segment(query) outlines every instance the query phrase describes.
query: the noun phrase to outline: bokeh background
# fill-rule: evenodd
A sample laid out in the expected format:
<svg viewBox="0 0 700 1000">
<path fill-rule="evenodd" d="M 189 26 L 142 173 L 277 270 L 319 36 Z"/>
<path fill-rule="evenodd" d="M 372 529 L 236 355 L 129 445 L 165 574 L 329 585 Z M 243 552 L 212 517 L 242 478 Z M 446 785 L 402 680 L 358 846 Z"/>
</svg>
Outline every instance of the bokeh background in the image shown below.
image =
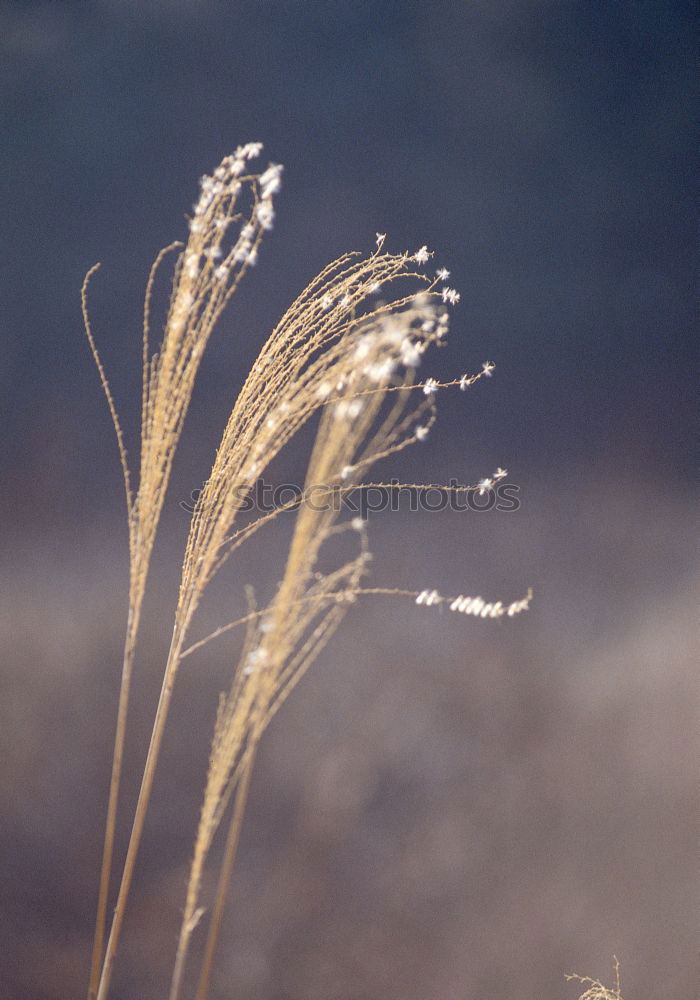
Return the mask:
<svg viewBox="0 0 700 1000">
<path fill-rule="evenodd" d="M 257 768 L 213 991 L 216 1000 L 557 1000 L 577 994 L 562 976 L 571 969 L 611 980 L 613 952 L 621 959 L 625 1000 L 690 1000 L 696 981 L 696 662 L 691 617 L 697 582 L 692 509 L 694 419 L 692 125 L 695 20 L 691 3 L 662 0 L 373 0 L 108 0 L 5 3 L 0 5 L 2 418 L 0 933 L 0 994 L 10 1000 L 53 1000 L 84 996 L 109 769 L 127 585 L 126 534 L 113 434 L 79 322 L 79 287 L 89 265 L 105 262 L 91 292 L 95 331 L 135 453 L 141 298 L 149 264 L 159 247 L 182 235 L 198 177 L 240 142 L 261 138 L 270 159 L 287 164 L 277 224 L 209 347 L 178 456 L 154 565 L 133 704 L 119 852 L 123 851 L 168 639 L 187 519 L 177 502 L 202 482 L 236 391 L 270 327 L 309 278 L 340 251 L 370 248 L 379 229 L 396 250 L 429 244 L 461 292 L 449 347 L 432 358 L 426 373 L 447 377 L 495 360 L 495 377 L 464 394 L 442 394 L 440 425 L 428 442 L 383 470 L 413 479 L 475 481 L 503 464 L 521 491 L 518 513 L 380 514 L 370 520 L 374 583 L 516 598 L 531 584 L 537 597 L 527 618 L 492 625 L 399 603 L 361 603 L 270 730 Z M 112 993 L 122 1000 L 162 997 L 168 981 L 217 692 L 225 685 L 236 645 L 222 643 L 182 671 Z M 202 630 L 239 612 L 244 582 L 272 593 L 290 526 L 280 523 L 242 553 L 205 613 Z M 275 466 L 280 478 L 303 475 L 305 440 Z"/>
</svg>

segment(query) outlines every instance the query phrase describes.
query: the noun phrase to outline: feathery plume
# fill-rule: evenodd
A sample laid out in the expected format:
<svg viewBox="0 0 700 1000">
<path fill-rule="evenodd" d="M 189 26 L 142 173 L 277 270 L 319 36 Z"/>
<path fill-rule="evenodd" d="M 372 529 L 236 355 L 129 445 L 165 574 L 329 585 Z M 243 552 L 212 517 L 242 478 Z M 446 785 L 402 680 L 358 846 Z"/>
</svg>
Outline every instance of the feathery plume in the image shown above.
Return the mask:
<svg viewBox="0 0 700 1000">
<path fill-rule="evenodd" d="M 193 921 L 199 907 L 199 893 L 204 862 L 232 787 L 252 765 L 258 743 L 269 721 L 331 637 L 359 590 L 359 583 L 368 559 L 363 522 L 337 525 L 340 505 L 332 502 L 323 505 L 303 503 L 299 510 L 284 575 L 273 602 L 252 624 L 228 694 L 220 703 L 210 760 L 210 765 L 195 846 L 170 999 L 178 1000 Z M 399 366 L 402 341 L 423 325 L 435 306 L 421 302 L 391 316 L 391 322 L 369 318 L 360 323 L 358 337 L 345 342 L 351 367 L 346 369 L 344 356 L 336 357 L 333 381 L 343 386 L 337 401 L 324 409 L 307 475 L 305 496 L 325 489 L 329 498 L 341 479 L 348 489 L 359 482 L 360 469 L 366 471 L 378 456 L 393 452 L 410 439 L 414 422 L 426 412 L 425 403 L 409 409 L 412 371 L 383 419 L 380 412 L 390 387 L 387 378 L 377 392 L 375 368 L 391 372 Z M 321 550 L 330 538 L 350 528 L 360 532 L 361 548 L 357 557 L 329 574 L 316 571 Z M 205 996 L 228 880 L 225 867 L 214 909 L 199 994 Z M 363 345 L 362 365 L 356 366 L 356 342 Z M 236 824 L 241 810 L 233 809 Z M 237 829 L 228 836 L 237 840 Z"/>
<path fill-rule="evenodd" d="M 436 323 L 434 282 L 413 270 L 410 255 L 381 253 L 379 247 L 370 257 L 347 253 L 324 269 L 289 308 L 256 359 L 237 399 L 218 448 L 212 471 L 196 502 L 186 546 L 172 638 L 127 855 L 100 982 L 97 1000 L 106 1000 L 115 955 L 172 691 L 192 618 L 210 581 L 241 540 L 230 534 L 244 496 L 282 447 L 321 407 L 332 408 L 332 418 L 345 433 L 349 424 L 364 427 L 389 390 L 398 393 L 392 412 L 402 413 L 413 382 L 413 367 L 405 364 L 406 343 L 415 345 L 420 356 L 430 343 L 437 343 L 447 322 L 443 312 Z M 352 485 L 352 476 L 370 462 L 401 449 L 417 437 L 405 434 L 403 422 L 383 426 L 380 451 L 338 467 L 333 476 Z M 413 284 L 391 301 L 366 306 L 376 282 L 387 287 L 410 279 Z M 433 413 L 432 401 L 428 400 L 416 408 L 416 419 Z"/>
<path fill-rule="evenodd" d="M 280 187 L 282 167 L 272 163 L 261 175 L 248 172 L 248 160 L 260 154 L 260 143 L 240 148 L 203 181 L 190 221 L 188 245 L 167 247 L 156 259 L 147 286 L 144 315 L 141 452 L 138 491 L 133 495 L 121 427 L 87 317 L 87 276 L 82 295 L 86 329 L 115 426 L 127 495 L 131 565 L 128 624 L 91 980 L 91 996 L 106 1000 L 175 681 L 182 659 L 229 629 L 246 624 L 246 638 L 229 687 L 219 704 L 172 981 L 170 1000 L 179 1000 L 190 939 L 204 912 L 199 902 L 202 878 L 211 843 L 232 797 L 233 810 L 196 1000 L 205 1000 L 227 889 L 258 744 L 268 723 L 328 641 L 351 604 L 362 594 L 410 597 L 419 605 L 448 605 L 450 610 L 480 618 L 511 617 L 528 609 L 532 594 L 508 605 L 475 597 L 360 585 L 369 560 L 363 520 L 339 524 L 339 498 L 352 490 L 399 485 L 364 480 L 372 464 L 426 438 L 434 422 L 436 390 L 456 386 L 463 390 L 494 371 L 487 361 L 479 372 L 446 382 L 414 377 L 428 347 L 443 345 L 450 317 L 445 306 L 459 302 L 459 292 L 437 284 L 450 274 L 441 268 L 432 279 L 417 270 L 433 255 L 424 245 L 413 254 L 385 252 L 385 233 L 376 233 L 376 250 L 368 256 L 349 252 L 328 265 L 292 303 L 261 350 L 233 406 L 206 483 L 197 495 L 185 550 L 171 642 L 108 942 L 102 960 L 102 944 L 132 662 L 150 560 L 173 460 L 200 360 L 213 328 L 247 268 L 255 264 L 262 235 L 274 222 L 273 197 Z M 226 560 L 261 527 L 291 507 L 298 510 L 284 574 L 272 602 L 260 612 L 252 603 L 248 614 L 187 647 L 189 630 L 208 586 Z M 303 495 L 241 528 L 235 527 L 242 500 L 280 450 L 318 411 L 322 412 Z M 167 252 L 179 249 L 162 345 L 153 355 L 149 346 L 151 298 L 157 271 Z M 358 555 L 331 571 L 319 571 L 321 548 L 347 530 L 359 543 Z M 502 470 L 472 486 L 402 484 L 401 488 L 485 492 L 507 474 Z"/>
<path fill-rule="evenodd" d="M 605 987 L 601 982 L 588 977 L 583 977 L 577 974 L 567 974 L 565 977 L 567 981 L 575 981 L 587 987 L 587 989 L 579 996 L 578 1000 L 622 1000 L 619 962 L 616 956 L 613 956 L 615 973 L 615 987 Z"/>
<path fill-rule="evenodd" d="M 92 333 L 87 306 L 87 287 L 99 264 L 89 270 L 82 288 L 82 306 L 85 329 L 116 431 L 126 495 L 130 564 L 129 604 L 95 930 L 89 996 L 96 996 L 103 945 L 118 800 L 133 664 L 150 561 L 176 449 L 189 405 L 198 368 L 213 329 L 249 266 L 254 263 L 264 229 L 270 228 L 273 216 L 272 197 L 279 187 L 282 167 L 270 165 L 260 176 L 248 171 L 248 161 L 261 153 L 261 143 L 249 143 L 225 158 L 211 176 L 202 177 L 200 195 L 189 221 L 189 236 L 185 246 L 176 242 L 163 249 L 155 259 L 146 287 L 143 325 L 141 434 L 138 490 L 133 494 L 127 455 L 117 411 Z M 152 295 L 158 270 L 168 254 L 178 249 L 161 349 L 152 354 L 149 347 Z"/>
</svg>

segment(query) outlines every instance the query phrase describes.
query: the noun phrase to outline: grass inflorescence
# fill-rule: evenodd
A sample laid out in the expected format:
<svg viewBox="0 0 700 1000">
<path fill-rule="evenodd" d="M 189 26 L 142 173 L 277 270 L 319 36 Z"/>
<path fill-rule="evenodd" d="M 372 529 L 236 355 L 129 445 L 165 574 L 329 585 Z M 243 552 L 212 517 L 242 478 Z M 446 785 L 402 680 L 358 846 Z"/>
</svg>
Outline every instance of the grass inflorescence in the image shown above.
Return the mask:
<svg viewBox="0 0 700 1000">
<path fill-rule="evenodd" d="M 416 377 L 427 350 L 443 345 L 449 328 L 449 307 L 458 304 L 459 292 L 445 284 L 450 272 L 443 268 L 427 273 L 432 254 L 424 245 L 412 254 L 385 251 L 385 235 L 379 233 L 371 253 L 346 253 L 325 267 L 286 310 L 254 362 L 231 411 L 207 479 L 194 507 L 185 549 L 170 646 L 108 940 L 104 943 L 132 670 L 149 567 L 173 463 L 203 352 L 218 320 L 248 269 L 257 262 L 261 240 L 274 221 L 273 198 L 280 186 L 282 167 L 272 164 L 257 174 L 248 165 L 262 151 L 259 142 L 237 148 L 201 185 L 186 244 L 172 244 L 158 254 L 147 283 L 143 328 L 141 431 L 138 487 L 134 489 L 118 413 L 94 340 L 87 310 L 87 285 L 96 268 L 86 275 L 82 298 L 85 327 L 115 428 L 124 479 L 129 531 L 130 577 L 127 624 L 89 991 L 90 998 L 107 999 L 173 689 L 182 660 L 239 625 L 246 629 L 242 652 L 232 664 L 230 686 L 219 699 L 174 964 L 169 1000 L 180 1000 L 191 939 L 205 913 L 200 893 L 211 844 L 229 809 L 231 814 L 196 997 L 206 998 L 249 785 L 259 743 L 269 723 L 359 597 L 382 595 L 411 598 L 419 605 L 445 604 L 453 611 L 481 618 L 510 617 L 528 609 L 532 593 L 509 604 L 461 595 L 446 597 L 435 590 L 367 586 L 365 579 L 371 561 L 365 524 L 360 518 L 342 521 L 340 504 L 312 505 L 305 498 L 321 489 L 331 497 L 375 486 L 368 478 L 372 465 L 427 437 L 436 418 L 436 392 L 451 386 L 464 390 L 493 371 L 493 363 L 447 382 Z M 259 609 L 251 592 L 249 613 L 192 642 L 191 627 L 208 587 L 226 561 L 265 524 L 293 508 L 296 520 L 279 583 L 270 603 Z M 240 497 L 252 488 L 278 453 L 315 416 L 318 424 L 302 496 L 239 528 Z M 151 303 L 156 274 L 171 254 L 173 259 L 172 286 L 161 345 L 155 353 L 150 347 Z M 475 484 L 437 488 L 484 493 L 507 473 L 501 469 Z M 327 569 L 339 537 L 354 540 L 353 550 Z"/>
</svg>

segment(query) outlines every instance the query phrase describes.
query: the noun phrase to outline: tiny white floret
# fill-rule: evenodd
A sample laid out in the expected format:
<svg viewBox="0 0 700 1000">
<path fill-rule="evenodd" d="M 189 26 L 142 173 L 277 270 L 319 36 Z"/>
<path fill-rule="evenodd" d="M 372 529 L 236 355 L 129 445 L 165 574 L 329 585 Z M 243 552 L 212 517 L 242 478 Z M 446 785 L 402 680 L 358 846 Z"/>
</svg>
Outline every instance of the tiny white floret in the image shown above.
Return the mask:
<svg viewBox="0 0 700 1000">
<path fill-rule="evenodd" d="M 413 256 L 413 260 L 420 265 L 427 263 L 427 262 L 432 254 L 428 249 L 426 245 L 423 245 Z"/>
<path fill-rule="evenodd" d="M 256 207 L 256 215 L 259 223 L 262 228 L 268 230 L 272 228 L 275 216 L 271 200 L 265 199 L 258 203 Z"/>
</svg>

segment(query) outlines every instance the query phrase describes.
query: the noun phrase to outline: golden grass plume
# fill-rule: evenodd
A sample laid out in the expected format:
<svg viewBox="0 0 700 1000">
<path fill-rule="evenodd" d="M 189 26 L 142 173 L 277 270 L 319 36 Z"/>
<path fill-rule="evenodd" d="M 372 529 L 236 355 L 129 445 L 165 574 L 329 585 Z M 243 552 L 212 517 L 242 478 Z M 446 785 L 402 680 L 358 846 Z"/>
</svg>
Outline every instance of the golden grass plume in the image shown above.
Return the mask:
<svg viewBox="0 0 700 1000">
<path fill-rule="evenodd" d="M 99 264 L 90 269 L 83 284 L 81 300 L 85 329 L 115 428 L 125 488 L 128 523 L 130 578 L 127 623 L 93 949 L 89 996 L 95 997 L 101 963 L 133 664 L 150 561 L 175 454 L 203 353 L 215 325 L 248 268 L 255 263 L 263 232 L 271 227 L 274 216 L 272 198 L 279 188 L 281 167 L 272 164 L 261 174 L 250 173 L 248 163 L 262 151 L 261 143 L 248 143 L 223 160 L 211 176 L 202 177 L 199 198 L 193 209 L 186 246 L 175 242 L 161 251 L 153 264 L 146 287 L 143 323 L 141 433 L 138 489 L 134 492 L 121 423 L 92 332 L 87 303 L 88 285 Z M 177 251 L 170 298 L 160 350 L 150 353 L 151 302 L 156 275 L 167 254 Z"/>
<path fill-rule="evenodd" d="M 233 809 L 207 940 L 197 996 L 205 999 L 254 759 L 261 736 L 278 709 L 328 641 L 350 605 L 361 595 L 380 594 L 411 597 L 418 605 L 448 604 L 451 610 L 481 618 L 512 616 L 528 608 L 531 594 L 509 605 L 461 595 L 446 597 L 436 591 L 361 586 L 370 559 L 362 519 L 340 522 L 342 495 L 373 485 L 366 478 L 372 464 L 426 438 L 434 421 L 436 390 L 449 386 L 467 387 L 494 370 L 489 361 L 476 373 L 442 383 L 431 377 L 419 383 L 415 373 L 429 347 L 443 344 L 448 328 L 448 306 L 459 302 L 459 293 L 444 284 L 448 274 L 443 268 L 430 277 L 423 269 L 432 255 L 425 246 L 412 253 L 387 253 L 381 233 L 371 254 L 346 253 L 327 266 L 292 303 L 263 346 L 233 406 L 207 480 L 194 506 L 187 540 L 169 650 L 108 941 L 102 952 L 131 670 L 149 564 L 172 465 L 202 354 L 213 328 L 247 268 L 255 262 L 261 237 L 274 218 L 272 199 L 279 186 L 281 168 L 272 164 L 260 175 L 246 173 L 248 160 L 260 152 L 259 144 L 248 144 L 226 159 L 203 184 L 190 224 L 189 241 L 177 257 L 162 347 L 152 356 L 149 347 L 150 305 L 156 273 L 169 247 L 158 256 L 148 281 L 144 319 L 141 455 L 138 492 L 132 493 L 126 451 L 116 409 L 92 335 L 87 310 L 87 276 L 83 291 L 85 326 L 115 426 L 126 487 L 131 563 L 128 622 L 89 995 L 107 999 L 175 680 L 183 659 L 235 626 L 247 626 L 243 650 L 218 710 L 171 985 L 171 1000 L 179 1000 L 191 937 L 204 912 L 200 900 L 203 873 L 211 845 L 231 798 Z M 208 587 L 225 561 L 262 526 L 292 507 L 298 507 L 283 577 L 271 602 L 191 643 L 189 630 Z M 235 527 L 242 500 L 282 448 L 318 413 L 320 418 L 301 501 L 284 505 L 241 528 Z M 329 547 L 343 536 L 356 539 L 357 551 L 334 568 L 323 570 Z M 485 492 L 507 474 L 500 467 L 490 478 L 449 490 Z M 238 208 L 242 191 L 250 193 L 247 215 Z"/>
</svg>

